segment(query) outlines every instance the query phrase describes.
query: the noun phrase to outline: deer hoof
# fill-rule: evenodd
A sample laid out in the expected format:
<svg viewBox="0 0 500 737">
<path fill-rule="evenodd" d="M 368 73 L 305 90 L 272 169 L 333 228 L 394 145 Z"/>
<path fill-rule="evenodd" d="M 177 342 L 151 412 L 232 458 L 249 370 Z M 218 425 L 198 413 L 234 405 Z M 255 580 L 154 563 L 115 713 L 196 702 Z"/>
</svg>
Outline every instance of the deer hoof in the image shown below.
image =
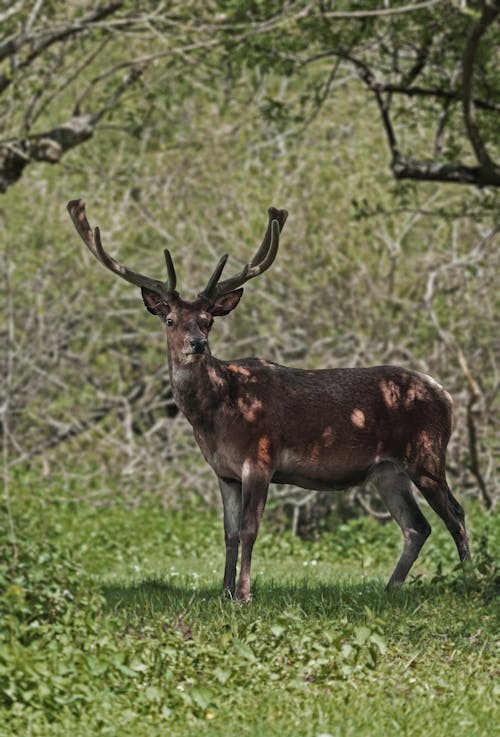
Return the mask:
<svg viewBox="0 0 500 737">
<path fill-rule="evenodd" d="M 238 591 L 237 589 L 235 599 L 237 603 L 242 604 L 248 604 L 252 601 L 252 597 L 250 592 Z"/>
</svg>

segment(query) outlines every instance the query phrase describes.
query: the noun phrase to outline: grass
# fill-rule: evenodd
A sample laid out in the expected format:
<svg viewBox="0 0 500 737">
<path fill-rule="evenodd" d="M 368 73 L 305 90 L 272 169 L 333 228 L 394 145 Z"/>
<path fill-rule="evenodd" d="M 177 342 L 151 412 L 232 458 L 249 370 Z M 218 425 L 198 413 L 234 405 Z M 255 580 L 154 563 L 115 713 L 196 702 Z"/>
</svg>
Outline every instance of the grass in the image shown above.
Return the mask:
<svg viewBox="0 0 500 737">
<path fill-rule="evenodd" d="M 50 504 L 30 488 L 13 503 L 17 536 L 17 561 L 5 537 L 0 568 L 2 620 L 0 638 L 0 735 L 169 735 L 173 737 L 237 735 L 244 737 L 351 735 L 493 735 L 498 697 L 498 573 L 492 558 L 500 539 L 499 521 L 476 509 L 468 510 L 477 566 L 476 575 L 466 579 L 456 568 L 454 545 L 438 520 L 409 586 L 388 594 L 383 589 L 400 547 L 399 530 L 364 518 L 340 525 L 314 542 L 304 542 L 268 527 L 263 529 L 255 550 L 254 600 L 250 606 L 238 606 L 220 596 L 220 582 L 223 560 L 221 525 L 217 515 L 202 510 L 167 512 L 151 504 L 132 511 L 118 506 L 100 510 L 70 503 Z"/>
</svg>

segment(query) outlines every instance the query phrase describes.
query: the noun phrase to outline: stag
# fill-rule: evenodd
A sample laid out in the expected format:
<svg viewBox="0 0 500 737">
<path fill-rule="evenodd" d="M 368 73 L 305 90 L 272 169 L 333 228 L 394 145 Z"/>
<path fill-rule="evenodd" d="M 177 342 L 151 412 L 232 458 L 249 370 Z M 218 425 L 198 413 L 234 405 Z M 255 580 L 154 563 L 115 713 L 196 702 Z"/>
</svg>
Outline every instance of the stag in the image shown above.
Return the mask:
<svg viewBox="0 0 500 737">
<path fill-rule="evenodd" d="M 67 208 L 78 233 L 95 257 L 112 272 L 141 289 L 146 310 L 160 318 L 166 328 L 168 361 L 172 390 L 177 405 L 192 426 L 194 436 L 206 460 L 217 476 L 223 503 L 226 554 L 223 590 L 242 603 L 251 599 L 250 572 L 253 549 L 271 481 L 318 490 L 340 490 L 371 480 L 403 534 L 403 550 L 387 586 L 403 583 L 432 529 L 413 497 L 412 481 L 444 522 L 455 541 L 461 562 L 470 559 L 463 509 L 451 493 L 445 475 L 445 455 L 452 427 L 452 398 L 431 376 L 391 365 L 360 368 L 309 370 L 290 368 L 257 357 L 225 361 L 213 357 L 207 340 L 214 320 L 233 311 L 240 301 L 244 283 L 268 270 L 276 258 L 280 237 L 288 212 L 270 207 L 268 224 L 263 242 L 254 257 L 237 275 L 220 280 L 228 255 L 222 256 L 206 286 L 194 301 L 184 301 L 176 290 L 176 274 L 169 250 L 164 250 L 168 279 L 164 282 L 129 270 L 104 251 L 98 228 L 90 229 L 83 200 L 72 200 Z M 238 584 L 236 588 L 236 572 L 240 545 L 241 557 Z"/>
</svg>

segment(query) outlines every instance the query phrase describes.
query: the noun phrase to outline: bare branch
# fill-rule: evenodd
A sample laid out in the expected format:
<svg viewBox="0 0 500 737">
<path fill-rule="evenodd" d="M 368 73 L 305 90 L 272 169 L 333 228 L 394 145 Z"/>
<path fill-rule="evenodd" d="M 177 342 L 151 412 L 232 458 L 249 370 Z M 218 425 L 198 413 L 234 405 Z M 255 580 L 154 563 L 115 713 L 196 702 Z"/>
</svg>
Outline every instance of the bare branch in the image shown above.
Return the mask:
<svg viewBox="0 0 500 737">
<path fill-rule="evenodd" d="M 104 38 L 101 43 L 91 50 L 91 52 L 84 58 L 80 64 L 76 65 L 72 65 L 70 74 L 63 79 L 60 82 L 51 94 L 46 95 L 42 103 L 37 109 L 32 118 L 33 124 L 53 102 L 74 80 L 78 78 L 85 68 L 89 66 L 102 52 L 106 47 L 109 42 L 109 38 Z M 81 112 L 76 106 L 73 110 L 73 116 L 79 116 Z"/>
<path fill-rule="evenodd" d="M 500 171 L 490 171 L 478 166 L 468 166 L 457 163 L 440 163 L 433 160 L 417 160 L 400 157 L 391 166 L 395 179 L 410 179 L 418 181 L 431 181 L 467 185 L 472 185 L 481 187 L 488 186 L 500 187 Z"/>
<path fill-rule="evenodd" d="M 434 144 L 434 157 L 438 158 L 441 155 L 443 146 L 443 137 L 446 126 L 450 116 L 450 101 L 445 100 L 442 112 L 439 118 Z"/>
<path fill-rule="evenodd" d="M 371 10 L 347 11 L 325 11 L 321 16 L 335 19 L 362 19 L 367 18 L 392 16 L 415 12 L 416 11 L 429 9 L 443 3 L 443 0 L 427 0 L 426 2 L 416 3 L 400 7 L 386 8 L 382 8 Z"/>
<path fill-rule="evenodd" d="M 387 92 L 404 95 L 410 97 L 428 97 L 434 99 L 443 99 L 447 101 L 462 101 L 462 93 L 449 90 L 429 87 L 409 86 L 399 84 L 378 82 L 377 87 L 382 92 Z M 473 98 L 473 102 L 476 107 L 485 110 L 495 112 L 500 112 L 500 105 L 478 98 Z"/>
<path fill-rule="evenodd" d="M 42 7 L 44 0 L 36 0 L 24 29 L 25 33 L 30 31 L 35 22 Z"/>
<path fill-rule="evenodd" d="M 480 466 L 477 444 L 477 430 L 473 412 L 473 408 L 481 397 L 481 393 L 478 385 L 471 372 L 464 354 L 460 348 L 457 355 L 459 363 L 467 382 L 469 398 L 467 404 L 467 425 L 469 444 L 469 469 L 476 479 L 478 484 L 487 509 L 492 509 L 493 505 L 493 499 L 487 488 Z"/>
<path fill-rule="evenodd" d="M 417 160 L 405 157 L 401 154 L 390 115 L 390 95 L 382 96 L 382 90 L 386 89 L 384 85 L 376 82 L 373 73 L 367 64 L 356 58 L 345 54 L 344 58 L 355 66 L 361 79 L 374 95 L 378 105 L 392 158 L 391 163 L 391 169 L 396 179 L 410 179 L 424 181 L 432 181 L 481 186 L 500 186 L 500 166 L 481 164 L 478 166 L 469 166 L 459 163 L 442 163 L 432 160 Z"/>
<path fill-rule="evenodd" d="M 23 0 L 20 1 L 11 6 L 8 10 L 5 11 L 0 14 L 0 23 L 4 22 L 14 15 L 18 13 L 22 8 L 23 4 Z"/>
<path fill-rule="evenodd" d="M 18 181 L 27 165 L 34 162 L 58 163 L 66 152 L 92 138 L 102 118 L 111 110 L 118 100 L 131 85 L 138 81 L 147 67 L 138 65 L 132 68 L 127 76 L 104 103 L 101 108 L 90 114 L 74 116 L 69 120 L 44 133 L 0 144 L 0 192 L 6 192 L 8 188 Z"/>
<path fill-rule="evenodd" d="M 123 6 L 122 0 L 116 0 L 109 5 L 99 8 L 80 20 L 53 27 L 42 32 L 27 34 L 26 30 L 6 40 L 0 47 L 0 62 L 18 52 L 22 47 L 28 44 L 32 45 L 31 51 L 19 66 L 26 66 L 50 46 L 57 42 L 79 33 L 86 31 L 88 26 L 114 13 Z"/>
</svg>

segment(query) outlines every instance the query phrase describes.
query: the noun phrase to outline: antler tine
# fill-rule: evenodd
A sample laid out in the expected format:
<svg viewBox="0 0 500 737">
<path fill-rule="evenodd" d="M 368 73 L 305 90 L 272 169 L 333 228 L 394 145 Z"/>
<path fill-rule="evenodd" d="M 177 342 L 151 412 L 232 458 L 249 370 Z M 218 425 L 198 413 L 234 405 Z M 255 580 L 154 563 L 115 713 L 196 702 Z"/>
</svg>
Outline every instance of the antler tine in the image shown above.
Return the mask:
<svg viewBox="0 0 500 737">
<path fill-rule="evenodd" d="M 271 240 L 271 226 L 273 219 L 278 221 L 281 233 L 289 213 L 285 210 L 279 210 L 271 206 L 268 210 L 269 221 L 264 238 L 260 247 L 256 254 L 250 263 L 251 267 L 261 262 L 267 253 Z"/>
<path fill-rule="evenodd" d="M 102 244 L 98 226 L 93 233 L 86 216 L 84 200 L 79 199 L 68 202 L 67 209 L 78 233 L 93 255 L 108 269 L 133 285 L 150 289 L 165 298 L 174 291 L 176 284 L 175 272 L 170 254 L 165 253 L 169 280 L 165 282 L 151 278 L 129 269 L 105 252 Z"/>
<path fill-rule="evenodd" d="M 198 295 L 201 297 L 205 297 L 210 300 L 217 296 L 217 287 L 219 280 L 228 258 L 228 254 L 224 254 L 219 261 L 204 290 Z"/>
<path fill-rule="evenodd" d="M 164 249 L 164 255 L 167 268 L 168 278 L 168 287 L 171 292 L 175 291 L 177 280 L 176 273 L 171 255 L 169 249 Z"/>
<path fill-rule="evenodd" d="M 217 284 L 214 296 L 220 296 L 229 292 L 241 286 L 247 281 L 257 276 L 265 271 L 271 266 L 275 259 L 278 251 L 279 243 L 279 237 L 287 218 L 288 214 L 287 210 L 280 210 L 272 207 L 268 209 L 269 219 L 267 230 L 262 243 L 256 254 L 249 263 L 245 265 L 239 273 Z"/>
</svg>

